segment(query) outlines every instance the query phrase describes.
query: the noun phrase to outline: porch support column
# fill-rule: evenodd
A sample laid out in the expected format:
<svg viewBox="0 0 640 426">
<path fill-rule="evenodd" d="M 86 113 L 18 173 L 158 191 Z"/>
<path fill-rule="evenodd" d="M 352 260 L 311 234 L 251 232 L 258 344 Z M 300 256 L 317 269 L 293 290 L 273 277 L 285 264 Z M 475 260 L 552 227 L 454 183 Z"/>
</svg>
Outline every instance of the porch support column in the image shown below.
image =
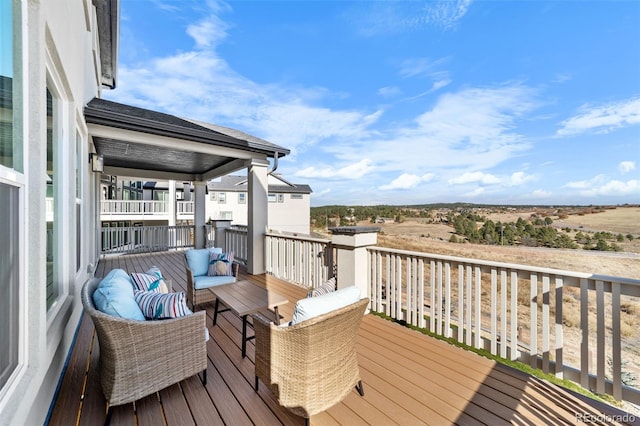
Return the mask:
<svg viewBox="0 0 640 426">
<path fill-rule="evenodd" d="M 337 289 L 355 285 L 361 290 L 361 297 L 370 297 L 369 291 L 368 278 L 369 274 L 368 269 L 367 247 L 377 245 L 377 234 L 381 229 L 378 227 L 356 226 L 347 226 L 341 227 L 328 228 L 332 235 L 332 244 L 336 248 L 337 280 Z"/>
<path fill-rule="evenodd" d="M 169 186 L 168 191 L 168 198 L 167 202 L 168 210 L 168 226 L 176 226 L 176 206 L 177 202 L 176 195 L 176 181 L 172 180 L 169 180 L 168 185 Z"/>
<path fill-rule="evenodd" d="M 229 251 L 226 240 L 226 230 L 231 227 L 231 220 L 212 220 L 211 222 L 213 227 L 214 237 L 214 247 L 222 248 L 223 252 Z"/>
<path fill-rule="evenodd" d="M 205 241 L 206 237 L 205 233 L 206 201 L 206 182 L 200 181 L 194 181 L 194 223 L 195 227 L 194 238 L 194 248 L 205 248 Z"/>
<path fill-rule="evenodd" d="M 268 223 L 268 176 L 267 169 L 269 164 L 267 160 L 263 160 L 253 159 L 248 167 L 248 220 L 247 243 L 247 273 L 256 275 L 265 273 L 265 245 L 264 241 Z"/>
</svg>

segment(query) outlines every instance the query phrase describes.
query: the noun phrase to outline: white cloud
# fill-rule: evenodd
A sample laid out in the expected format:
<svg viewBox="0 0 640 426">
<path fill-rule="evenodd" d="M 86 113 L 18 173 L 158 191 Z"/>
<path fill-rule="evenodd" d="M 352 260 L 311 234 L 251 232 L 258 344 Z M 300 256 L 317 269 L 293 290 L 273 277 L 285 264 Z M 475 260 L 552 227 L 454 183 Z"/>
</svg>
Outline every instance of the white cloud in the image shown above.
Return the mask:
<svg viewBox="0 0 640 426">
<path fill-rule="evenodd" d="M 382 96 L 387 98 L 394 97 L 400 94 L 401 94 L 401 89 L 397 87 L 393 86 L 387 86 L 379 89 L 378 90 L 378 94 Z"/>
<path fill-rule="evenodd" d="M 533 198 L 538 199 L 542 199 L 550 197 L 553 194 L 550 192 L 542 189 L 538 189 L 531 192 L 530 197 Z"/>
<path fill-rule="evenodd" d="M 369 37 L 384 34 L 405 32 L 427 27 L 432 27 L 444 30 L 455 30 L 459 22 L 466 14 L 472 2 L 471 0 L 431 0 L 427 2 L 414 1 L 394 2 L 363 2 L 359 7 L 355 7 L 351 13 L 346 15 L 351 24 L 355 23 L 357 31 L 360 35 Z"/>
<path fill-rule="evenodd" d="M 444 87 L 445 87 L 451 83 L 451 81 L 450 79 L 446 79 L 444 80 L 439 80 L 434 82 L 430 90 L 430 92 L 434 92 Z"/>
<path fill-rule="evenodd" d="M 476 188 L 472 191 L 465 194 L 463 195 L 470 197 L 475 198 L 485 194 L 486 190 L 482 187 L 477 187 L 479 188 Z"/>
<path fill-rule="evenodd" d="M 569 182 L 564 185 L 565 188 L 578 189 L 584 189 L 591 188 L 600 185 L 602 185 L 604 181 L 605 183 L 606 177 L 605 175 L 598 175 L 588 180 L 577 181 L 573 181 Z"/>
<path fill-rule="evenodd" d="M 382 170 L 402 173 L 408 170 L 443 170 L 443 179 L 454 178 L 449 170 L 488 170 L 529 149 L 530 145 L 515 129 L 517 121 L 536 106 L 536 90 L 516 84 L 490 88 L 471 88 L 453 93 L 446 93 L 440 96 L 432 107 L 416 118 L 412 124 L 385 129 L 380 135 L 371 135 L 352 139 L 349 144 L 327 145 L 323 148 L 343 160 L 356 161 L 361 158 L 363 151 Z"/>
<path fill-rule="evenodd" d="M 602 133 L 607 133 L 619 128 L 632 125 L 640 124 L 640 97 L 626 100 L 597 106 L 585 105 L 580 108 L 580 112 L 576 115 L 562 122 L 561 127 L 556 133 L 557 136 L 568 136 L 582 133 L 593 130 Z"/>
<path fill-rule="evenodd" d="M 119 68 L 120 89 L 104 94 L 107 98 L 120 102 L 240 129 L 290 149 L 294 158 L 297 151 L 329 138 L 344 140 L 365 137 L 370 134 L 368 128 L 382 116 L 383 110 L 365 113 L 360 111 L 336 110 L 314 106 L 327 96 L 327 91 L 321 88 L 307 89 L 256 83 L 239 74 L 223 59 L 214 50 L 222 35 L 216 33 L 208 23 L 217 21 L 215 16 L 201 21 L 189 29 L 197 45 L 197 49 L 148 60 L 137 64 L 124 64 Z"/>
<path fill-rule="evenodd" d="M 342 180 L 359 179 L 371 172 L 375 168 L 371 165 L 371 161 L 367 159 L 363 159 L 356 163 L 348 165 L 337 169 L 329 166 L 316 167 L 312 166 L 301 169 L 294 173 L 296 177 L 312 178 L 331 179 Z"/>
<path fill-rule="evenodd" d="M 196 47 L 201 48 L 209 48 L 216 45 L 221 41 L 227 37 L 227 33 L 228 25 L 223 21 L 214 15 L 211 15 L 206 18 L 194 24 L 188 26 L 186 31 L 188 35 L 192 37 L 196 43 Z"/>
<path fill-rule="evenodd" d="M 435 77 L 444 77 L 449 74 L 444 71 L 439 70 L 440 67 L 447 63 L 450 59 L 450 57 L 444 57 L 434 60 L 432 60 L 426 57 L 420 57 L 416 58 L 412 58 L 406 59 L 400 63 L 400 68 L 399 73 L 401 77 L 405 78 L 423 75 Z"/>
<path fill-rule="evenodd" d="M 635 161 L 622 161 L 618 166 L 619 171 L 624 174 L 632 171 L 636 169 L 636 165 Z"/>
<path fill-rule="evenodd" d="M 640 195 L 640 180 L 634 179 L 626 181 L 614 180 L 610 180 L 604 175 L 599 175 L 587 180 L 570 182 L 564 185 L 564 187 L 577 190 L 580 195 L 588 197 L 600 196 L 609 197 L 613 196 Z"/>
<path fill-rule="evenodd" d="M 627 181 L 611 180 L 599 186 L 594 187 L 582 190 L 580 194 L 584 196 L 613 196 L 640 195 L 640 180 L 631 180 Z"/>
<path fill-rule="evenodd" d="M 482 172 L 479 171 L 475 172 L 467 172 L 456 178 L 449 179 L 449 184 L 457 184 L 478 183 L 486 185 L 497 184 L 501 182 L 499 178 L 491 174 L 486 174 Z"/>
<path fill-rule="evenodd" d="M 558 73 L 552 81 L 555 83 L 563 83 L 567 81 L 570 81 L 573 77 L 573 75 L 569 73 Z"/>
<path fill-rule="evenodd" d="M 388 190 L 403 189 L 410 189 L 415 187 L 419 184 L 423 182 L 427 182 L 433 179 L 434 174 L 430 173 L 419 176 L 414 174 L 410 174 L 404 173 L 396 178 L 389 184 L 380 186 L 379 189 L 384 191 Z"/>
<path fill-rule="evenodd" d="M 512 186 L 519 186 L 531 181 L 534 180 L 534 176 L 525 174 L 524 172 L 514 172 L 509 178 L 507 181 L 507 185 Z"/>
<path fill-rule="evenodd" d="M 471 0 L 439 0 L 429 2 L 426 7 L 426 14 L 428 22 L 444 29 L 452 29 L 456 27 L 459 20 L 466 14 L 471 3 Z"/>
</svg>

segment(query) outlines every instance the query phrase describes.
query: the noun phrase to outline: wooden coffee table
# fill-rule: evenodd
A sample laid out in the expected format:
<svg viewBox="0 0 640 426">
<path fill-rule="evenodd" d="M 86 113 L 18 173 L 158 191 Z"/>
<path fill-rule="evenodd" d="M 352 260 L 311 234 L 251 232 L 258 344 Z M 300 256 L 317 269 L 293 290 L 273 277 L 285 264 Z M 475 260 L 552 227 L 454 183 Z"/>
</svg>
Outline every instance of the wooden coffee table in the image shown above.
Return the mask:
<svg viewBox="0 0 640 426">
<path fill-rule="evenodd" d="M 248 281 L 239 281 L 235 283 L 211 287 L 210 289 L 216 297 L 213 320 L 213 325 L 216 325 L 218 313 L 230 310 L 242 318 L 242 358 L 246 357 L 246 342 L 256 336 L 251 336 L 247 337 L 247 316 L 257 312 L 266 308 L 273 309 L 275 314 L 275 323 L 279 325 L 279 319 L 278 306 L 289 302 L 287 298 Z M 223 303 L 229 309 L 219 310 L 219 303 Z"/>
</svg>

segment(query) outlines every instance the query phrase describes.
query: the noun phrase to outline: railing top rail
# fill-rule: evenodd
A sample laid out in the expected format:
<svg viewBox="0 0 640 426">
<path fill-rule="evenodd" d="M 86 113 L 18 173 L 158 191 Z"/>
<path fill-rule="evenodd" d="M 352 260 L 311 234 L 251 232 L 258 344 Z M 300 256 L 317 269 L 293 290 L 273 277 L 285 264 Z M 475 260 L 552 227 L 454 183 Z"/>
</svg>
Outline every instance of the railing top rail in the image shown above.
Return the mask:
<svg viewBox="0 0 640 426">
<path fill-rule="evenodd" d="M 322 243 L 326 244 L 331 242 L 331 239 L 314 238 L 314 237 L 294 235 L 286 234 L 275 233 L 271 232 L 268 232 L 264 235 L 271 237 L 291 239 L 295 240 L 315 242 Z"/>
<path fill-rule="evenodd" d="M 483 266 L 510 269 L 524 270 L 544 274 L 555 275 L 559 275 L 581 279 L 582 278 L 594 280 L 609 281 L 617 282 L 625 285 L 640 286 L 640 280 L 623 277 L 616 277 L 556 269 L 528 265 L 508 263 L 469 258 L 429 253 L 410 251 L 377 246 L 372 246 L 367 249 L 375 251 L 414 257 L 419 257 L 427 259 L 433 259 L 465 264 L 471 264 Z"/>
<path fill-rule="evenodd" d="M 194 228 L 194 225 L 151 225 L 137 226 L 131 225 L 133 226 L 115 226 L 101 227 L 101 230 L 105 231 L 105 232 L 121 230 L 134 230 L 157 229 L 181 229 Z"/>
<path fill-rule="evenodd" d="M 109 199 L 105 199 L 100 201 L 102 203 L 164 203 L 167 201 L 159 200 L 119 200 Z"/>
</svg>

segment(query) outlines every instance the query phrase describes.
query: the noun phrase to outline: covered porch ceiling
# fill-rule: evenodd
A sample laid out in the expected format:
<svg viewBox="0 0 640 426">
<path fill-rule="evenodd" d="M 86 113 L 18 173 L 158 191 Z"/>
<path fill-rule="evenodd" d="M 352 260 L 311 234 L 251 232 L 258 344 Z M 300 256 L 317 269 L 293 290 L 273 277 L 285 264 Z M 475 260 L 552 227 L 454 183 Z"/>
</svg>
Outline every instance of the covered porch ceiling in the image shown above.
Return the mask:
<svg viewBox="0 0 640 426">
<path fill-rule="evenodd" d="M 253 161 L 268 161 L 268 158 L 278 158 L 290 153 L 290 150 L 234 129 L 186 119 L 167 114 L 96 98 L 87 104 L 84 111 L 89 133 L 97 153 L 103 156 L 105 174 L 134 177 L 152 180 L 206 181 L 245 168 Z"/>
</svg>

